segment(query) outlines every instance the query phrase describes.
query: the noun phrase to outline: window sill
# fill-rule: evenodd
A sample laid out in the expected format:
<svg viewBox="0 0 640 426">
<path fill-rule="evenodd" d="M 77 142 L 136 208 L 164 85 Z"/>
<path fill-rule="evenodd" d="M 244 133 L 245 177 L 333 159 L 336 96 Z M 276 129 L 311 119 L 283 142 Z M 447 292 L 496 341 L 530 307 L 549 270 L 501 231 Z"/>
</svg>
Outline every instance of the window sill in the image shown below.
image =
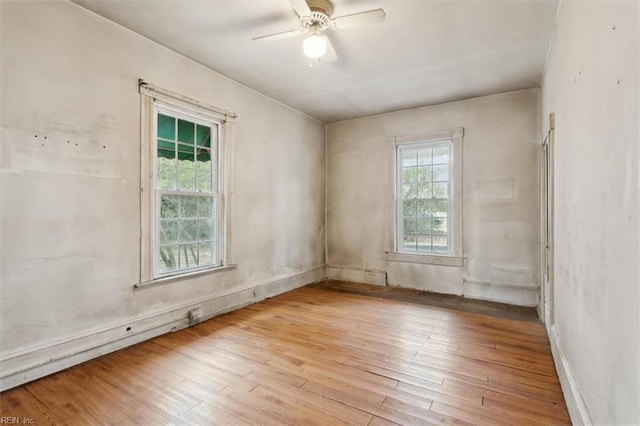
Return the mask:
<svg viewBox="0 0 640 426">
<path fill-rule="evenodd" d="M 436 265 L 441 266 L 462 267 L 465 259 L 461 257 L 442 255 L 422 254 L 415 254 L 392 252 L 387 252 L 387 260 L 395 262 L 414 263 Z"/>
<path fill-rule="evenodd" d="M 181 273 L 144 282 L 135 284 L 133 286 L 134 290 L 139 290 L 157 286 L 180 280 L 193 278 L 204 275 L 221 272 L 229 271 L 237 269 L 238 264 L 230 264 L 196 271 Z"/>
</svg>

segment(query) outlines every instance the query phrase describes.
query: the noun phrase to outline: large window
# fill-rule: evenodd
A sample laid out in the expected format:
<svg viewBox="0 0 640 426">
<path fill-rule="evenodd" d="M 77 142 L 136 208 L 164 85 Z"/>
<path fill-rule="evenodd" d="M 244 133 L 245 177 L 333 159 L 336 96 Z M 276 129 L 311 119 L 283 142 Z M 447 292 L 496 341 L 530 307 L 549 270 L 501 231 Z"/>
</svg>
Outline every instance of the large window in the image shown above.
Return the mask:
<svg viewBox="0 0 640 426">
<path fill-rule="evenodd" d="M 425 255 L 462 258 L 462 201 L 461 196 L 462 166 L 462 128 L 454 130 L 435 134 L 397 137 L 393 138 L 395 149 L 396 208 L 395 215 L 396 239 L 394 252 L 389 254 L 391 260 L 421 261 L 414 256 L 410 260 L 396 255 Z M 460 264 L 459 260 L 451 264 Z"/>
<path fill-rule="evenodd" d="M 200 117 L 156 102 L 155 108 L 156 138 L 155 190 L 156 194 L 156 256 L 155 269 L 156 275 L 163 275 L 180 270 L 188 270 L 211 266 L 219 266 L 221 262 L 217 246 L 220 227 L 216 220 L 219 204 L 219 173 L 217 161 L 221 128 L 220 123 L 205 117 Z"/>
<path fill-rule="evenodd" d="M 145 82 L 140 82 L 140 92 L 142 96 L 141 219 L 141 262 L 139 288 L 163 279 L 190 273 L 233 269 L 235 265 L 230 262 L 230 246 L 227 236 L 230 232 L 228 191 L 230 171 L 231 144 L 235 114 L 154 86 Z"/>
</svg>

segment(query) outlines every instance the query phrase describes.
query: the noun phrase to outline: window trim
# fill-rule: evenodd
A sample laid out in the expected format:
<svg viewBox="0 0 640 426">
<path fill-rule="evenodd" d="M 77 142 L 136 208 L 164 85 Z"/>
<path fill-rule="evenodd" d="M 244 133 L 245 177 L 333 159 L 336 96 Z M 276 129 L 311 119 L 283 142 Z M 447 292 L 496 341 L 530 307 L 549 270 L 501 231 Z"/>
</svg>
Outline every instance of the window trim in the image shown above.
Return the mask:
<svg viewBox="0 0 640 426">
<path fill-rule="evenodd" d="M 140 242 L 140 269 L 139 282 L 134 284 L 134 288 L 141 288 L 156 283 L 163 283 L 181 277 L 186 278 L 208 272 L 231 270 L 237 266 L 232 262 L 230 201 L 233 158 L 233 139 L 236 114 L 157 87 L 139 79 L 139 92 L 141 96 L 141 145 L 140 168 L 141 172 L 140 191 L 140 223 L 141 227 Z M 157 261 L 157 220 L 159 197 L 156 196 L 156 143 L 154 139 L 158 107 L 167 112 L 185 118 L 190 118 L 218 125 L 218 144 L 216 162 L 218 166 L 216 208 L 216 246 L 219 251 L 219 262 L 214 265 L 178 270 L 162 274 L 156 273 Z"/>
<path fill-rule="evenodd" d="M 462 222 L 463 213 L 462 192 L 462 148 L 464 128 L 458 128 L 441 132 L 391 137 L 390 144 L 393 149 L 392 155 L 393 197 L 392 229 L 393 241 L 392 250 L 387 252 L 387 261 L 431 264 L 447 266 L 462 266 L 463 257 L 462 236 L 463 229 Z M 401 196 L 400 189 L 402 171 L 399 166 L 398 154 L 400 146 L 406 146 L 440 142 L 451 140 L 451 144 L 449 214 L 448 218 L 451 222 L 448 237 L 450 248 L 449 253 L 430 253 L 408 252 L 402 251 L 399 239 L 402 234 L 401 226 L 400 207 Z"/>
</svg>

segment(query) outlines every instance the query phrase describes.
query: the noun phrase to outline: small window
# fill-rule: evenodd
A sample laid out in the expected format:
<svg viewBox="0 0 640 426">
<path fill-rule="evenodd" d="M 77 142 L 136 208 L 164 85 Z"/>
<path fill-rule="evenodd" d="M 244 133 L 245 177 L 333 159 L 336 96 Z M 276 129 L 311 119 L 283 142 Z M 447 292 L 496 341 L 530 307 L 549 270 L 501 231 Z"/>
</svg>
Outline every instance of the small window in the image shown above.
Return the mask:
<svg viewBox="0 0 640 426">
<path fill-rule="evenodd" d="M 155 266 L 155 276 L 161 276 L 182 271 L 222 265 L 218 244 L 220 240 L 219 208 L 220 204 L 218 154 L 221 127 L 219 122 L 205 117 L 197 117 L 156 102 L 155 107 L 156 124 L 155 129 L 156 152 L 154 188 L 156 193 L 155 224 L 156 249 Z"/>
<path fill-rule="evenodd" d="M 420 136 L 395 138 L 396 154 L 396 253 L 419 254 L 442 256 L 461 256 L 461 201 L 460 197 L 461 181 L 461 155 L 462 129 L 430 136 Z"/>
</svg>

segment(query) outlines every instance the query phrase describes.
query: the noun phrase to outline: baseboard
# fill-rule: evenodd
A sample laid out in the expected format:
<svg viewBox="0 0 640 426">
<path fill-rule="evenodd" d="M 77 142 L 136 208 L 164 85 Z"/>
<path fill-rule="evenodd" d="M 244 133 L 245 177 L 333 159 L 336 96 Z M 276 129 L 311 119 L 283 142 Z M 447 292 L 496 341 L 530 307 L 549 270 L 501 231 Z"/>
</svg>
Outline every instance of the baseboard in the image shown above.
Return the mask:
<svg viewBox="0 0 640 426">
<path fill-rule="evenodd" d="M 563 351 L 560 339 L 554 326 L 547 323 L 547 331 L 549 338 L 554 361 L 567 407 L 573 425 L 593 425 L 592 421 L 576 380 L 572 369 Z"/>
<path fill-rule="evenodd" d="M 363 283 L 381 286 L 385 286 L 387 283 L 387 279 L 386 272 L 379 270 L 366 268 L 337 265 L 327 265 L 326 270 L 327 278 L 335 280 L 344 281 Z"/>
<path fill-rule="evenodd" d="M 0 355 L 0 392 L 84 362 L 169 332 L 175 331 L 189 326 L 188 312 L 194 309 L 200 309 L 202 321 L 206 320 L 225 313 L 323 279 L 325 275 L 324 266 L 320 266 L 300 273 L 278 276 L 262 282 L 255 283 L 212 296 L 140 316 L 54 341 L 16 350 Z"/>
<path fill-rule="evenodd" d="M 470 298 L 486 300 L 523 306 L 536 307 L 539 301 L 538 286 L 534 284 L 527 285 L 513 284 L 498 282 L 488 282 L 468 279 L 464 279 L 463 295 Z"/>
</svg>

